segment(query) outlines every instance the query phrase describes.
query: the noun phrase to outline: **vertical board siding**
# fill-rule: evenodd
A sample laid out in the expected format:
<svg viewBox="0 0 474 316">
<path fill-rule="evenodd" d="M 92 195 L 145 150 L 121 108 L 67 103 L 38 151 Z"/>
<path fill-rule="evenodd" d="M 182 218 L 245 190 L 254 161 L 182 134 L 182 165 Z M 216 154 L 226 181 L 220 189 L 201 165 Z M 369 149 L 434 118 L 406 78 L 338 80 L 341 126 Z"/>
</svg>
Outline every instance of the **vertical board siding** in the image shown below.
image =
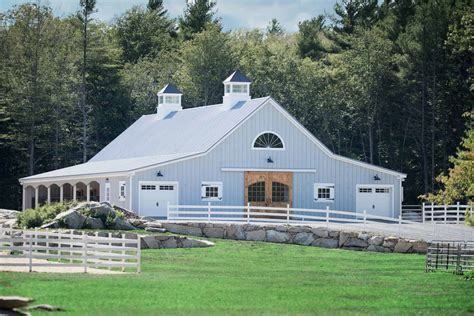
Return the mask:
<svg viewBox="0 0 474 316">
<path fill-rule="evenodd" d="M 398 216 L 400 209 L 400 179 L 393 175 L 373 170 L 338 160 L 329 157 L 268 102 L 256 113 L 226 139 L 207 154 L 193 159 L 138 172 L 133 177 L 133 209 L 138 211 L 138 181 L 179 181 L 179 204 L 207 204 L 201 200 L 200 191 L 202 181 L 223 181 L 223 200 L 212 204 L 220 203 L 224 205 L 244 205 L 244 172 L 222 172 L 221 168 L 309 169 L 315 169 L 316 173 L 294 173 L 293 188 L 293 207 L 302 208 L 312 208 L 325 209 L 328 205 L 331 209 L 338 210 L 354 211 L 356 206 L 356 184 L 385 184 L 394 186 L 394 215 Z M 285 150 L 252 150 L 252 143 L 256 136 L 265 131 L 273 131 L 282 137 L 285 145 Z M 331 203 L 318 203 L 314 201 L 314 183 L 335 183 L 335 201 Z M 155 177 L 159 169 L 163 173 L 163 177 Z M 380 182 L 373 179 L 375 174 L 379 174 Z M 275 163 L 266 163 L 269 155 Z"/>
</svg>

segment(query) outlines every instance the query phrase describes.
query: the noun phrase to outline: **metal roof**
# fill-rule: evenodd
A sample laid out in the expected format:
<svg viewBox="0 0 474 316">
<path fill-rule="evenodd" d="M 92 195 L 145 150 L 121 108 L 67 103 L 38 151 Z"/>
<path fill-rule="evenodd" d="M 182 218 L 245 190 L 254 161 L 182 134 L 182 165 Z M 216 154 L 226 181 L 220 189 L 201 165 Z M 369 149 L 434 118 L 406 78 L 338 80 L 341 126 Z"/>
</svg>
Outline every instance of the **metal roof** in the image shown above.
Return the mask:
<svg viewBox="0 0 474 316">
<path fill-rule="evenodd" d="M 161 119 L 156 114 L 144 115 L 117 137 L 86 163 L 20 179 L 19 181 L 39 179 L 94 174 L 126 172 L 206 152 L 215 144 L 234 129 L 238 124 L 254 112 L 270 98 L 266 97 L 236 103 L 231 109 L 225 110 L 220 104 L 193 108 L 178 111 Z"/>
<path fill-rule="evenodd" d="M 158 94 L 182 94 L 182 93 L 175 85 L 171 84 L 167 84 L 163 89 L 158 92 Z"/>
<path fill-rule="evenodd" d="M 231 74 L 228 78 L 223 81 L 223 83 L 234 82 L 239 82 L 250 83 L 251 81 L 244 75 L 238 70 L 235 71 L 235 72 Z"/>
</svg>

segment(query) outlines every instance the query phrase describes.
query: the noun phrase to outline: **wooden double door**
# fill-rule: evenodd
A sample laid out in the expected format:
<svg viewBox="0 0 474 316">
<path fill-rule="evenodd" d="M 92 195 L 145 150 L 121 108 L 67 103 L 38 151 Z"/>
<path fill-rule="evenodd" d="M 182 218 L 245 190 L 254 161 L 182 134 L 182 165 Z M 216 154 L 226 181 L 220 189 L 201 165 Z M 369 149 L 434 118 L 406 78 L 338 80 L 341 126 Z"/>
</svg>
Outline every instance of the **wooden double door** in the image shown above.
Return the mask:
<svg viewBox="0 0 474 316">
<path fill-rule="evenodd" d="M 278 207 L 286 208 L 288 204 L 292 208 L 292 196 L 293 174 L 289 172 L 259 172 L 247 171 L 245 174 L 245 204 L 250 203 L 251 206 Z"/>
</svg>

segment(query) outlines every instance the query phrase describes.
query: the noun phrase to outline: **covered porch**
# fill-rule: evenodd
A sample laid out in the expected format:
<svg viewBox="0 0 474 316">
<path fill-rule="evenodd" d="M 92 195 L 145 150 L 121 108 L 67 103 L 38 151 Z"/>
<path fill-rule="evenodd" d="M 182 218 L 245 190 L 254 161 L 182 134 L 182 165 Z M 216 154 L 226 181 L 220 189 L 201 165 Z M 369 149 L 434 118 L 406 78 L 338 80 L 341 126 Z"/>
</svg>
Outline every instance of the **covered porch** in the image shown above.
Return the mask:
<svg viewBox="0 0 474 316">
<path fill-rule="evenodd" d="M 30 208 L 35 208 L 42 205 L 57 202 L 69 201 L 73 200 L 80 201 L 88 201 L 86 202 L 95 201 L 100 202 L 104 200 L 101 195 L 101 180 L 79 180 L 77 181 L 58 182 L 28 183 L 23 183 L 23 202 L 22 200 L 23 210 Z"/>
</svg>

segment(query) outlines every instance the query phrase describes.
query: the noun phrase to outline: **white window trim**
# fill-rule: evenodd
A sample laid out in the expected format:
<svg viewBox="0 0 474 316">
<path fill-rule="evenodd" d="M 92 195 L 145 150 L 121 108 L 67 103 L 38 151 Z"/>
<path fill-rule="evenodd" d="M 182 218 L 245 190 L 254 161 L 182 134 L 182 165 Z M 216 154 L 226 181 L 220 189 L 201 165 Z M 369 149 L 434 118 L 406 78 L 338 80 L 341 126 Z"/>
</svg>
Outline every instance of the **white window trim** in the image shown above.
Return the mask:
<svg viewBox="0 0 474 316">
<path fill-rule="evenodd" d="M 204 201 L 222 201 L 223 199 L 223 184 L 222 182 L 208 181 L 204 181 L 202 182 L 201 183 L 201 200 Z M 207 187 L 217 187 L 218 189 L 218 197 L 205 197 L 205 188 Z"/>
<path fill-rule="evenodd" d="M 111 187 L 110 183 L 105 183 L 105 193 L 104 191 L 105 202 L 109 202 L 110 204 L 111 198 Z"/>
<path fill-rule="evenodd" d="M 252 140 L 251 147 L 252 150 L 265 151 L 271 150 L 272 151 L 281 151 L 286 149 L 286 146 L 284 141 L 282 137 L 277 133 L 273 131 L 264 131 L 260 133 Z M 281 140 L 283 147 L 284 148 L 256 148 L 254 147 L 255 141 L 262 135 L 266 133 L 270 133 L 274 134 Z"/>
<path fill-rule="evenodd" d="M 315 203 L 316 202 L 333 203 L 335 200 L 335 184 L 333 183 L 315 183 L 314 186 L 314 190 L 313 195 Z M 330 190 L 330 197 L 329 199 L 323 198 L 318 198 L 318 189 L 320 189 L 321 188 L 329 188 Z"/>
<path fill-rule="evenodd" d="M 127 193 L 126 181 L 119 181 L 119 200 L 121 201 L 125 201 Z M 122 193 L 122 186 L 123 188 L 123 196 Z"/>
</svg>

